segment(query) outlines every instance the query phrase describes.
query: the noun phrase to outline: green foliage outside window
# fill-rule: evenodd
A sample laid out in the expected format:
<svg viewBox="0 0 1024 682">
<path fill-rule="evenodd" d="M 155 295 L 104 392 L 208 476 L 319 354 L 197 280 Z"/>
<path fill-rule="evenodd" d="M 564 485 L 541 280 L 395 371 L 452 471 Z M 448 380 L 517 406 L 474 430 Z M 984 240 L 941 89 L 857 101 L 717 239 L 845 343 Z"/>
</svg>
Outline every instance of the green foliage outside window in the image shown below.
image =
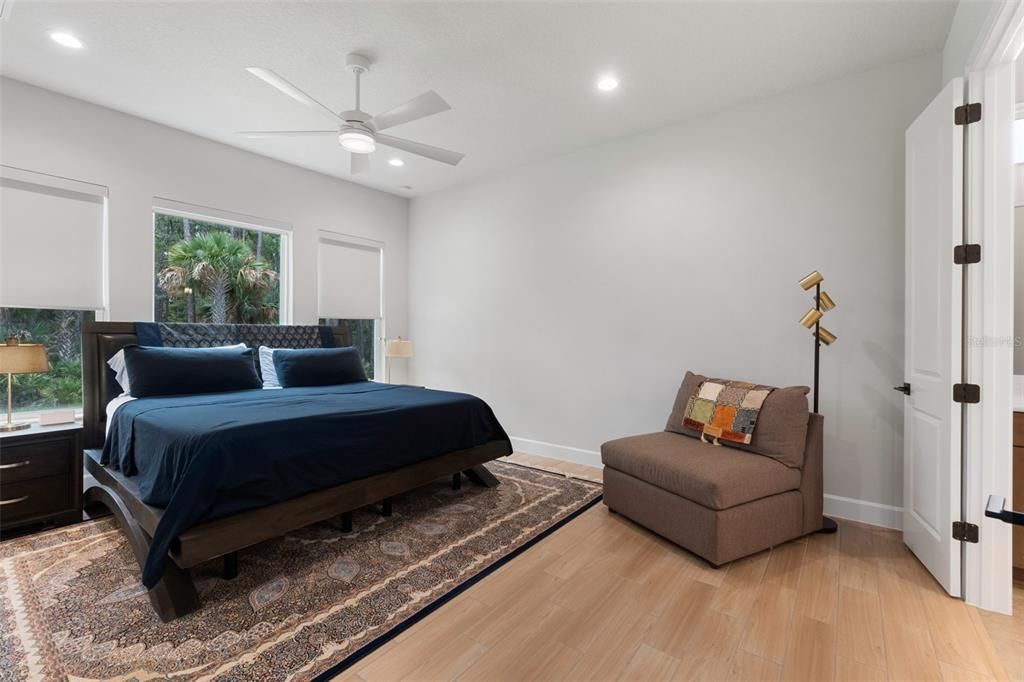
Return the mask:
<svg viewBox="0 0 1024 682">
<path fill-rule="evenodd" d="M 155 217 L 155 320 L 159 322 L 274 323 L 279 322 L 281 241 L 280 235 L 157 213 Z"/>
<path fill-rule="evenodd" d="M 0 308 L 0 341 L 14 335 L 21 343 L 37 343 L 46 346 L 51 370 L 46 373 L 15 375 L 13 381 L 13 398 L 16 411 L 21 412 L 74 407 L 82 406 L 81 330 L 82 322 L 95 320 L 95 313 L 91 311 L 8 308 Z M 0 380 L 5 401 L 7 387 L 5 374 Z"/>
</svg>

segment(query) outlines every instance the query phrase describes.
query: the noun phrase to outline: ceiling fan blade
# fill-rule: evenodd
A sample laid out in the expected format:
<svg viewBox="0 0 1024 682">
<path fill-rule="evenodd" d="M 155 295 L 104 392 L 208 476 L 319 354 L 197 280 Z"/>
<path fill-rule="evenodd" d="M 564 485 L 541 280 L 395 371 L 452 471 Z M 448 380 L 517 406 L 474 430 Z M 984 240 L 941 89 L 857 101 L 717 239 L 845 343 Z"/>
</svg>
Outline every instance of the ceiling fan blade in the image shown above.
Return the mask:
<svg viewBox="0 0 1024 682">
<path fill-rule="evenodd" d="M 377 134 L 376 141 L 380 144 L 444 163 L 455 166 L 464 158 L 464 154 L 425 144 L 387 135 Z"/>
<path fill-rule="evenodd" d="M 271 70 L 261 67 L 246 67 L 247 71 L 295 100 L 323 113 L 341 124 L 345 124 L 344 120 L 336 113 L 298 88 L 282 77 Z"/>
<path fill-rule="evenodd" d="M 253 139 L 264 138 L 287 137 L 318 136 L 335 135 L 339 134 L 337 130 L 297 130 L 293 131 L 240 131 L 236 133 Z"/>
<path fill-rule="evenodd" d="M 350 153 L 351 173 L 353 175 L 369 172 L 370 168 L 369 154 L 362 154 Z"/>
<path fill-rule="evenodd" d="M 431 90 L 418 96 L 407 102 L 372 118 L 370 122 L 376 130 L 382 130 L 452 109 L 449 104 L 435 92 Z"/>
</svg>

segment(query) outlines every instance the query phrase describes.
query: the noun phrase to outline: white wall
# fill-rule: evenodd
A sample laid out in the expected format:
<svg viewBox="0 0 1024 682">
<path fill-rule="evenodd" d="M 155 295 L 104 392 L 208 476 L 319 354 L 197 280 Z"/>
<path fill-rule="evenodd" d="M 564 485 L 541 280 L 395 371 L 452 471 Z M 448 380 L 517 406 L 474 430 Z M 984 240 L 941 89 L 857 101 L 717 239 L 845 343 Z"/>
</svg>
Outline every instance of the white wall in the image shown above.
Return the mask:
<svg viewBox="0 0 1024 682">
<path fill-rule="evenodd" d="M 600 443 L 611 438 L 663 429 L 679 380 L 686 369 L 780 385 L 809 384 L 812 379 L 812 335 L 797 323 L 812 301 L 796 281 L 819 268 L 838 307 L 825 320 L 840 340 L 822 352 L 822 411 L 826 417 L 826 491 L 876 505 L 830 500 L 831 509 L 897 524 L 902 487 L 902 396 L 890 388 L 903 380 L 904 130 L 939 89 L 941 57 L 935 54 L 527 166 L 467 186 L 413 200 L 410 217 L 410 334 L 416 345 L 412 378 L 429 386 L 475 392 L 489 401 L 511 435 L 524 450 L 594 461 Z"/>
<path fill-rule="evenodd" d="M 389 335 L 407 335 L 407 234 L 408 200 L 263 157 L 164 126 L 3 77 L 0 81 L 0 163 L 109 187 L 110 298 L 109 320 L 150 320 L 153 314 L 153 266 L 152 201 L 155 196 L 291 224 L 293 229 L 293 323 L 317 323 L 317 235 L 321 228 L 382 241 L 385 245 L 385 308 Z M 402 380 L 405 368 L 395 362 L 393 380 Z M 339 164 L 347 163 L 346 155 L 339 149 Z"/>
<path fill-rule="evenodd" d="M 997 13 L 1002 2 L 995 0 L 962 0 L 958 3 L 943 51 L 942 60 L 942 83 L 944 84 L 954 77 L 964 76 L 969 63 L 974 57 L 980 39 Z"/>
</svg>

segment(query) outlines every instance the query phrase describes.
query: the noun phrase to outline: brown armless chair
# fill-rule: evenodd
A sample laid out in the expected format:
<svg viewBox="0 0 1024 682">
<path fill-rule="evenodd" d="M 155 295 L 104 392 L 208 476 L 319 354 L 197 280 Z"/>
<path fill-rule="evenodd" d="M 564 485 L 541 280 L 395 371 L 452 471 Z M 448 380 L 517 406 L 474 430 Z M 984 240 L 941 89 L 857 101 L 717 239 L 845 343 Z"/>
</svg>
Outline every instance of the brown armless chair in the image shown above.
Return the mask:
<svg viewBox="0 0 1024 682">
<path fill-rule="evenodd" d="M 687 372 L 680 388 L 665 431 L 608 441 L 601 449 L 604 472 L 604 503 L 611 509 L 718 566 L 821 529 L 823 500 L 822 463 L 823 416 L 808 412 L 806 386 L 774 389 L 762 406 L 750 445 L 713 445 L 700 440 L 697 433 L 682 426 L 688 400 L 706 377 Z"/>
</svg>

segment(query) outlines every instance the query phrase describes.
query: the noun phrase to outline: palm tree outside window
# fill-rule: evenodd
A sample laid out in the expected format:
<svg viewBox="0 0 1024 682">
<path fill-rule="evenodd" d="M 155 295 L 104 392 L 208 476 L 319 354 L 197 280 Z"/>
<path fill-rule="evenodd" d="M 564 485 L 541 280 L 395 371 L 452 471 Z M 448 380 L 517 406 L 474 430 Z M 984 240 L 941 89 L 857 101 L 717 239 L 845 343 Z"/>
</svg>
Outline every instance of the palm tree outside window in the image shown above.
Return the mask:
<svg viewBox="0 0 1024 682">
<path fill-rule="evenodd" d="M 156 265 L 154 319 L 159 322 L 267 323 L 280 322 L 282 237 L 275 233 L 203 221 L 170 214 L 156 213 L 154 227 L 155 261 Z"/>
</svg>

